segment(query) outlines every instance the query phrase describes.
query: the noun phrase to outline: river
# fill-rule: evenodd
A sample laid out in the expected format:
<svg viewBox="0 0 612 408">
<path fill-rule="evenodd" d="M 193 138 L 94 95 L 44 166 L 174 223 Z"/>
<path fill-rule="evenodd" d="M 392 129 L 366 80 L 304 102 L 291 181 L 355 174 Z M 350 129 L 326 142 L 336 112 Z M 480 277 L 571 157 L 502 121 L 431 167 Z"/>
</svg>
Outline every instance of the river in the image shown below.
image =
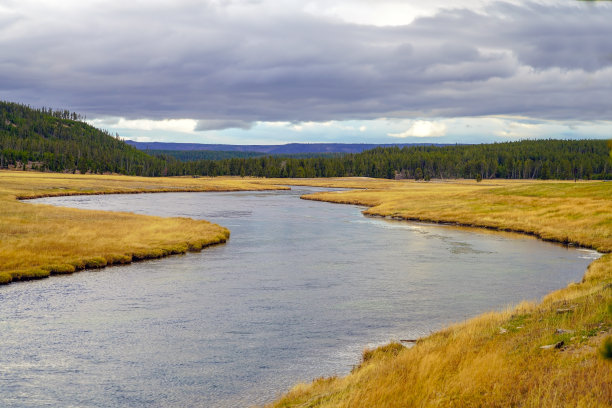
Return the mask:
<svg viewBox="0 0 612 408">
<path fill-rule="evenodd" d="M 582 277 L 588 264 L 599 255 L 594 251 L 573 249 L 517 235 L 363 217 L 360 207 L 301 200 L 299 195 L 321 189 L 295 187 L 290 191 L 209 193 L 178 193 L 61 197 L 33 200 L 63 206 L 207 219 L 231 229 L 230 242 L 195 253 L 0 287 L 0 405 L 14 407 L 70 406 L 89 407 L 181 407 L 190 406 L 233 407 L 267 403 L 295 383 L 323 376 L 347 374 L 359 361 L 362 350 L 394 340 L 421 337 L 448 324 L 528 299 L 535 299 Z"/>
</svg>

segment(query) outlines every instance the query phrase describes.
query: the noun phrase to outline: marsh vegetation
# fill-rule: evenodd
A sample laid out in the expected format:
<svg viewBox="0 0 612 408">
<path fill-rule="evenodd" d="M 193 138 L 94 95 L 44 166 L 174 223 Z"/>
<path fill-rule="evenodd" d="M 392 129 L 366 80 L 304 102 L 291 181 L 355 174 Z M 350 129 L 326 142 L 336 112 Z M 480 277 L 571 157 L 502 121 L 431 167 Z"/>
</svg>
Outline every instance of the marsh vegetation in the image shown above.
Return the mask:
<svg viewBox="0 0 612 408">
<path fill-rule="evenodd" d="M 317 193 L 308 199 L 368 206 L 365 214 L 400 219 L 429 221 L 522 232 L 552 241 L 592 248 L 608 254 L 612 249 L 612 186 L 603 182 L 534 182 L 497 180 L 437 182 L 430 183 L 353 178 L 308 180 L 159 178 L 147 179 L 112 176 L 88 176 L 11 172 L 0 172 L 0 199 L 3 209 L 0 219 L 0 275 L 5 280 L 38 278 L 88 267 L 94 267 L 185 251 L 227 239 L 227 229 L 206 222 L 183 218 L 162 218 L 130 214 L 75 210 L 22 203 L 16 199 L 54 195 L 124 193 L 164 191 L 252 190 L 274 188 L 281 182 L 285 184 L 359 188 L 355 191 Z M 365 361 L 348 376 L 317 380 L 311 384 L 299 385 L 272 405 L 277 406 L 395 406 L 408 404 L 424 406 L 607 406 L 612 396 L 612 370 L 607 359 L 612 323 L 612 257 L 607 254 L 590 265 L 582 281 L 550 294 L 540 303 L 524 303 L 503 312 L 489 313 L 422 338 L 410 350 L 393 346 L 365 353 Z"/>
<path fill-rule="evenodd" d="M 209 245 L 225 242 L 229 237 L 229 230 L 204 220 L 152 217 L 126 213 L 112 213 L 97 211 L 86 211 L 30 204 L 17 199 L 59 195 L 97 194 L 178 191 L 258 190 L 275 187 L 257 185 L 246 180 L 199 179 L 187 178 L 165 179 L 133 178 L 117 176 L 88 176 L 1 171 L 0 179 L 0 285 L 16 281 L 45 278 L 51 275 L 66 274 L 88 268 L 99 268 L 109 265 L 124 264 L 140 260 L 158 258 L 168 255 L 200 250 Z"/>
<path fill-rule="evenodd" d="M 312 383 L 299 385 L 271 406 L 278 407 L 305 406 L 330 407 L 410 406 L 608 406 L 612 398 L 612 369 L 606 355 L 612 331 L 612 256 L 607 254 L 590 265 L 582 281 L 550 294 L 540 303 L 524 303 L 503 312 L 486 314 L 421 339 L 410 349 L 388 347 L 364 353 L 364 362 L 350 376 L 317 380 Z M 384 189 L 314 194 L 306 198 L 332 202 L 368 205 L 366 214 L 412 220 L 424 220 L 523 232 L 548 240 L 594 248 L 607 253 L 612 250 L 612 187 L 607 183 L 501 183 L 497 181 L 482 184 L 412 184 Z"/>
<path fill-rule="evenodd" d="M 358 361 L 362 349 L 395 340 L 420 337 L 456 321 L 527 298 L 534 299 L 580 278 L 596 254 L 592 251 L 571 249 L 515 234 L 362 217 L 360 207 L 301 200 L 299 196 L 320 188 L 294 187 L 289 191 L 175 193 L 58 197 L 35 200 L 53 205 L 112 211 L 130 211 L 157 216 L 205 219 L 232 229 L 232 240 L 203 252 L 4 288 L 4 306 L 24 303 L 24 292 L 51 305 L 52 327 L 62 327 L 63 347 L 79 351 L 63 353 L 72 364 L 53 376 L 56 389 L 71 381 L 70 367 L 78 367 L 81 379 L 122 385 L 113 395 L 105 395 L 94 387 L 82 386 L 79 390 L 104 406 L 117 405 L 114 398 L 125 398 L 136 406 L 138 399 L 159 401 L 159 405 L 233 407 L 267 402 L 296 382 L 329 374 L 346 375 Z M 22 309 L 19 327 L 29 334 L 27 345 L 39 343 L 40 332 L 26 329 L 37 315 Z M 57 350 L 46 343 L 37 349 L 37 357 L 53 367 Z M 41 371 L 30 383 L 43 390 L 37 395 L 49 395 L 49 371 Z M 18 379 L 21 365 L 18 356 L 10 362 Z M 5 336 L 5 345 L 19 344 L 19 336 Z M 68 393 L 54 405 L 80 397 Z M 108 340 L 91 344 L 88 339 L 101 337 Z M 88 319 L 88 310 L 103 310 Z"/>
</svg>

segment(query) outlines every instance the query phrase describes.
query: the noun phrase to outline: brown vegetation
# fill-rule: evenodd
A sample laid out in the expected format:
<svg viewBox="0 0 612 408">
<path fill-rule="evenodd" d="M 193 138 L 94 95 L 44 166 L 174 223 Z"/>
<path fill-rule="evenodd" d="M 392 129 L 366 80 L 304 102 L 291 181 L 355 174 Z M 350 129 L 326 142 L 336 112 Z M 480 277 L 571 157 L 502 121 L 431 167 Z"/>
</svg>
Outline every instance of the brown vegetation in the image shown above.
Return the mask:
<svg viewBox="0 0 612 408">
<path fill-rule="evenodd" d="M 208 191 L 253 190 L 274 188 L 253 183 L 249 179 L 171 178 L 144 178 L 120 176 L 92 176 L 23 172 L 0 171 L 0 285 L 15 281 L 44 278 L 51 275 L 71 273 L 86 268 L 90 269 L 199 250 L 209 245 L 225 242 L 229 236 L 229 230 L 206 221 L 183 218 L 163 218 L 124 213 L 117 213 L 72 209 L 20 202 L 17 198 L 28 198 L 63 195 L 125 193 L 175 191 Z"/>
<path fill-rule="evenodd" d="M 161 218 L 122 213 L 77 210 L 22 203 L 15 199 L 53 195 L 123 193 L 163 191 L 211 191 L 277 188 L 276 184 L 355 188 L 361 190 L 318 193 L 304 198 L 368 206 L 367 215 L 456 224 L 530 233 L 544 239 L 594 248 L 602 252 L 612 252 L 612 184 L 599 182 L 563 182 L 453 181 L 425 183 L 354 178 L 282 180 L 224 178 L 142 178 L 118 176 L 88 176 L 0 171 L 0 283 L 66 273 L 85 268 L 95 268 L 200 249 L 204 246 L 225 241 L 229 233 L 226 229 L 206 222 L 182 218 Z M 281 407 L 397 407 L 543 406 L 608 407 L 612 399 L 612 363 L 609 359 L 612 328 L 612 254 L 607 254 L 590 265 L 582 281 L 550 294 L 540 304 L 524 303 L 502 312 L 492 312 L 453 326 L 420 340 L 411 348 L 393 344 L 364 352 L 362 364 L 346 377 L 319 379 L 310 384 L 298 385 L 270 406 Z"/>
<path fill-rule="evenodd" d="M 590 265 L 582 281 L 550 294 L 540 304 L 524 303 L 502 312 L 492 312 L 450 327 L 418 341 L 414 347 L 404 348 L 396 344 L 364 352 L 362 364 L 346 377 L 315 380 L 312 384 L 299 384 L 270 406 L 277 407 L 504 407 L 510 406 L 537 407 L 609 407 L 612 402 L 612 363 L 607 357 L 612 329 L 612 254 L 607 254 Z M 376 189 L 335 193 L 318 193 L 304 198 L 371 206 L 365 214 L 403 219 L 450 223 L 529 233 L 545 239 L 595 248 L 603 252 L 612 252 L 612 185 L 608 183 L 522 182 L 485 181 L 481 183 L 463 181 L 442 183 L 397 183 L 392 186 L 371 185 Z"/>
</svg>

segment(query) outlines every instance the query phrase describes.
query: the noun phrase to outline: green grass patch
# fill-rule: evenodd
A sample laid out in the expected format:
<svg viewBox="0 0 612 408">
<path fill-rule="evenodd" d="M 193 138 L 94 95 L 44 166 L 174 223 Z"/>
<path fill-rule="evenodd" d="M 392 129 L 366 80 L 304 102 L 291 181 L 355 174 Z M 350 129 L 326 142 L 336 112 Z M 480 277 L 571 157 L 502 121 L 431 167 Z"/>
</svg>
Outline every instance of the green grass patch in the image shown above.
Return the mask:
<svg viewBox="0 0 612 408">
<path fill-rule="evenodd" d="M 124 264 L 128 264 L 132 262 L 132 256 L 127 254 L 108 254 L 104 256 L 106 260 L 108 265 L 115 265 L 120 264 L 120 265 Z"/>
<path fill-rule="evenodd" d="M 11 282 L 12 282 L 13 279 L 12 274 L 4 272 L 5 273 L 0 273 L 0 284 L 7 284 Z"/>
<path fill-rule="evenodd" d="M 12 281 L 21 281 L 41 279 L 46 278 L 50 276 L 50 272 L 47 270 L 36 268 L 32 269 L 13 272 L 12 275 Z"/>
<path fill-rule="evenodd" d="M 94 257 L 85 261 L 85 267 L 88 269 L 93 269 L 105 267 L 107 264 L 107 260 L 103 257 Z"/>
<path fill-rule="evenodd" d="M 57 265 L 53 265 L 46 267 L 42 268 L 49 271 L 51 275 L 55 275 L 70 274 L 75 272 L 77 268 L 73 265 L 69 264 L 59 264 Z"/>
</svg>

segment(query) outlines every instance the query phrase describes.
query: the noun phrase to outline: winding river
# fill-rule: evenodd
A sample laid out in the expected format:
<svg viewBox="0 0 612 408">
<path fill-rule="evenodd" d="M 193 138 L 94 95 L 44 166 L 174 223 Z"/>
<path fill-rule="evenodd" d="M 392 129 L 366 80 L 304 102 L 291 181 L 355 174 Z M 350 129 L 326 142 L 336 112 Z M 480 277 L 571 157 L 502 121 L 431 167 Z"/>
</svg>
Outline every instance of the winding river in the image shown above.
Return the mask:
<svg viewBox="0 0 612 408">
<path fill-rule="evenodd" d="M 365 218 L 359 207 L 300 200 L 299 195 L 321 189 L 295 187 L 290 191 L 211 193 L 181 193 L 63 197 L 34 200 L 55 205 L 208 219 L 232 230 L 230 242 L 195 253 L 0 287 L 0 406 L 20 407 L 67 406 L 92 407 L 183 407 L 190 406 L 233 407 L 267 403 L 294 384 L 321 376 L 346 374 L 359 361 L 362 349 L 395 340 L 423 336 L 450 323 L 527 299 L 535 299 L 570 282 L 580 280 L 588 264 L 599 255 L 593 251 L 568 248 L 522 236 L 433 225 Z"/>
</svg>

